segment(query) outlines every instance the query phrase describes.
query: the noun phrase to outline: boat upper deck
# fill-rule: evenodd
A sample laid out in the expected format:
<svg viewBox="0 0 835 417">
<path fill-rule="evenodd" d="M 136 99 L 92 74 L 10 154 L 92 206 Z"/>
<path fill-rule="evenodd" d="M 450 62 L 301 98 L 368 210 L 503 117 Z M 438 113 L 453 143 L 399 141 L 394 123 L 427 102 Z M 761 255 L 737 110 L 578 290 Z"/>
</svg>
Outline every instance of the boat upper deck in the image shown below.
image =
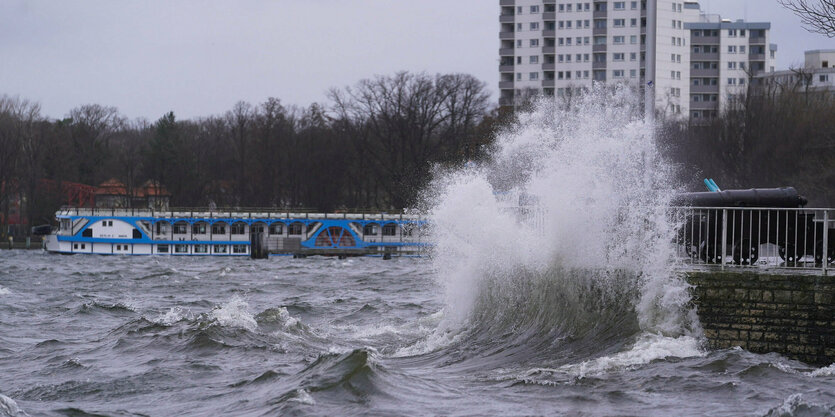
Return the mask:
<svg viewBox="0 0 835 417">
<path fill-rule="evenodd" d="M 376 221 L 399 221 L 418 222 L 425 221 L 425 216 L 397 213 L 373 212 L 348 212 L 326 213 L 292 210 L 260 208 L 222 209 L 196 208 L 175 208 L 168 210 L 156 210 L 144 208 L 83 208 L 63 207 L 55 213 L 57 218 L 80 217 L 130 217 L 154 219 L 261 219 L 265 220 L 298 219 L 310 219 L 335 220 L 342 219 Z"/>
</svg>

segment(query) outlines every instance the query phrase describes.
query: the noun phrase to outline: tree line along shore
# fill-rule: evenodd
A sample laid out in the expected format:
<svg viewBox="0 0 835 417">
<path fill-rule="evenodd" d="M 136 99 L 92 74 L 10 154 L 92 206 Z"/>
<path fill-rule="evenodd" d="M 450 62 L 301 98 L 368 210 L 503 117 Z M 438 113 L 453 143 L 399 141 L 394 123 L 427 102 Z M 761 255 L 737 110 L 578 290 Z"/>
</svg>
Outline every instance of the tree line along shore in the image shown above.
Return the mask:
<svg viewBox="0 0 835 417">
<path fill-rule="evenodd" d="M 495 106 L 485 83 L 468 74 L 428 74 L 404 72 L 362 80 L 353 86 L 329 91 L 326 102 L 300 109 L 272 97 L 259 104 L 239 102 L 222 115 L 183 120 L 170 111 L 155 121 L 126 119 L 116 108 L 95 104 L 77 106 L 59 121 L 43 116 L 39 104 L 18 97 L 0 96 L 0 225 L 5 235 L 10 212 L 19 210 L 20 223 L 33 225 L 51 222 L 56 209 L 67 202 L 65 194 L 39 185 L 43 180 L 94 185 L 116 178 L 131 192 L 151 180 L 170 191 L 172 207 L 254 207 L 299 208 L 327 211 L 358 209 L 392 211 L 418 206 L 421 193 L 439 170 L 489 159 L 491 143 L 516 122 L 514 110 Z M 835 99 L 831 93 L 811 93 L 801 89 L 751 91 L 713 119 L 694 123 L 684 120 L 659 120 L 656 127 L 660 149 L 674 162 L 683 188 L 698 189 L 702 175 L 715 178 L 725 189 L 793 185 L 816 206 L 835 205 Z"/>
</svg>

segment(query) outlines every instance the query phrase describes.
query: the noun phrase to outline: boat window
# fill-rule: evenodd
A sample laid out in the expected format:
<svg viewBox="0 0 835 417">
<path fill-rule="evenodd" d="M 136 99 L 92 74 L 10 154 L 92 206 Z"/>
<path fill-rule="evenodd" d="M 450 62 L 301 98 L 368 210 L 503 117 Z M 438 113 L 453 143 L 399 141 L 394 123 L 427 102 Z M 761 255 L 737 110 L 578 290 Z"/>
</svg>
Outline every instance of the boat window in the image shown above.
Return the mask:
<svg viewBox="0 0 835 417">
<path fill-rule="evenodd" d="M 278 235 L 283 234 L 283 223 L 275 223 L 270 225 L 269 229 L 269 233 L 272 235 Z"/>
<path fill-rule="evenodd" d="M 208 253 L 208 245 L 204 244 L 196 244 L 198 245 L 194 245 L 194 253 L 199 253 L 203 254 Z"/>
<path fill-rule="evenodd" d="M 227 253 L 227 245 L 214 245 L 214 253 Z"/>
<path fill-rule="evenodd" d="M 245 234 L 245 232 L 246 224 L 244 223 L 239 222 L 232 225 L 231 224 L 230 230 L 232 235 L 238 235 Z"/>
<path fill-rule="evenodd" d="M 182 244 L 177 244 L 176 246 L 175 244 L 174 251 L 176 253 L 188 253 L 188 245 Z"/>
<path fill-rule="evenodd" d="M 186 234 L 187 232 L 187 223 L 183 222 L 179 222 L 173 225 L 173 234 Z"/>
<path fill-rule="evenodd" d="M 212 234 L 218 234 L 225 235 L 226 233 L 226 223 L 220 222 L 212 225 Z"/>
<path fill-rule="evenodd" d="M 383 236 L 396 236 L 397 225 L 394 223 L 390 223 L 383 226 L 382 233 Z"/>
<path fill-rule="evenodd" d="M 157 245 L 157 253 L 169 253 L 169 245 L 165 244 L 159 244 L 161 245 Z"/>
<path fill-rule="evenodd" d="M 377 230 L 379 225 L 372 223 L 371 224 L 367 224 L 363 229 L 363 235 L 368 236 L 376 236 L 378 232 Z"/>
<path fill-rule="evenodd" d="M 167 234 L 169 230 L 169 223 L 164 221 L 162 221 L 156 223 L 156 233 L 159 234 Z"/>
<path fill-rule="evenodd" d="M 250 226 L 250 233 L 263 233 L 264 231 L 265 225 L 262 223 L 255 223 Z"/>
<path fill-rule="evenodd" d="M 136 239 L 141 239 L 142 237 L 142 236 L 141 232 L 137 229 L 134 228 L 132 232 L 133 238 Z"/>
<path fill-rule="evenodd" d="M 288 227 L 288 235 L 301 235 L 302 233 L 302 228 L 303 224 L 299 222 L 291 223 Z"/>
<path fill-rule="evenodd" d="M 206 227 L 206 223 L 197 223 L 192 226 L 192 230 L 193 234 L 206 234 L 207 229 Z"/>
<path fill-rule="evenodd" d="M 246 245 L 232 245 L 233 249 L 233 253 L 246 253 Z"/>
<path fill-rule="evenodd" d="M 92 237 L 93 231 L 93 229 L 91 228 L 86 228 L 82 233 L 82 237 Z"/>
</svg>

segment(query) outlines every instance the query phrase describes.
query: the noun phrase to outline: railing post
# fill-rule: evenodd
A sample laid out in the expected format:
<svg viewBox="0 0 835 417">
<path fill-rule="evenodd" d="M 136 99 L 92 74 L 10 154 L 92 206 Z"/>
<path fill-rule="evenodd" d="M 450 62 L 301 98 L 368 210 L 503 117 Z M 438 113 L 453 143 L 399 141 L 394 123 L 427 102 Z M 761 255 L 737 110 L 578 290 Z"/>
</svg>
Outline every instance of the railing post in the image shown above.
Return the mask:
<svg viewBox="0 0 835 417">
<path fill-rule="evenodd" d="M 828 217 L 829 211 L 824 209 L 823 235 L 822 256 L 822 261 L 823 275 L 826 276 L 828 271 L 827 269 L 828 261 L 828 237 L 829 221 Z"/>
<path fill-rule="evenodd" d="M 721 246 L 721 251 L 720 255 L 721 269 L 724 270 L 725 268 L 725 261 L 727 238 L 727 209 L 722 209 L 723 217 L 722 231 Z"/>
</svg>

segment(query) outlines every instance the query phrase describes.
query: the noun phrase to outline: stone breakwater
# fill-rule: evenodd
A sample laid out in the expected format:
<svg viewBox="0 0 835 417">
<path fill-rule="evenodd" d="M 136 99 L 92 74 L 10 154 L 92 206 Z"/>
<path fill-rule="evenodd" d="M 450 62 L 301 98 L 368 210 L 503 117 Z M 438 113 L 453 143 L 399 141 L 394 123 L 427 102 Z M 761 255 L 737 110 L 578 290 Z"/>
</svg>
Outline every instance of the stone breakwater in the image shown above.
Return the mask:
<svg viewBox="0 0 835 417">
<path fill-rule="evenodd" d="M 687 278 L 704 332 L 711 348 L 716 349 L 739 347 L 755 353 L 775 352 L 814 365 L 828 365 L 835 362 L 835 277 L 755 272 L 704 271 L 687 273 Z"/>
</svg>

